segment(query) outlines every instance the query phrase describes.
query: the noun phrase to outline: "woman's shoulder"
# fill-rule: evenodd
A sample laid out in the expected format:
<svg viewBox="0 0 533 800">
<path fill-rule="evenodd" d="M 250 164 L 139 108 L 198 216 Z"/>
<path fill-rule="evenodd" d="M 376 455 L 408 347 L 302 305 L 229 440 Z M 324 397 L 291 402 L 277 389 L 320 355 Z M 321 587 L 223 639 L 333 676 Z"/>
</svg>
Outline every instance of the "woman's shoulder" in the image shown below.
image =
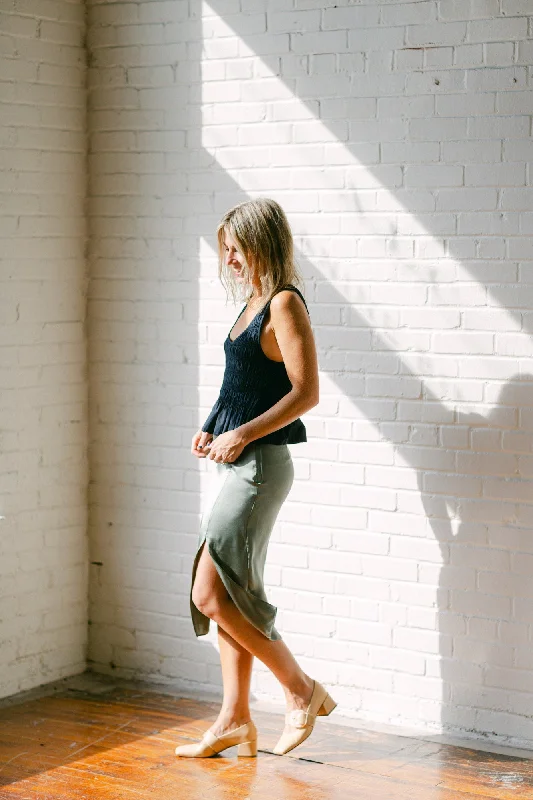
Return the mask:
<svg viewBox="0 0 533 800">
<path fill-rule="evenodd" d="M 307 304 L 303 295 L 297 287 L 291 284 L 289 284 L 276 292 L 271 299 L 270 304 L 274 311 L 274 313 L 279 312 L 283 313 L 285 312 L 292 313 L 304 309 L 308 312 Z"/>
</svg>

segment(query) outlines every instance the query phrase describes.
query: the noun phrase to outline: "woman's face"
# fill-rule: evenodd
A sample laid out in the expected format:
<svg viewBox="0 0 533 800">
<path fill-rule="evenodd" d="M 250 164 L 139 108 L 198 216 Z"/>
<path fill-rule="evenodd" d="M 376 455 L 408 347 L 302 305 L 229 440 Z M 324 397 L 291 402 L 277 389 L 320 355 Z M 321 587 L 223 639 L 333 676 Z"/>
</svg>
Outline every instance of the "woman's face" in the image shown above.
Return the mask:
<svg viewBox="0 0 533 800">
<path fill-rule="evenodd" d="M 244 283 L 243 267 L 247 262 L 238 245 L 229 233 L 225 231 L 224 238 L 224 245 L 225 261 L 226 265 L 232 269 L 234 274 L 235 280 L 240 283 Z"/>
</svg>

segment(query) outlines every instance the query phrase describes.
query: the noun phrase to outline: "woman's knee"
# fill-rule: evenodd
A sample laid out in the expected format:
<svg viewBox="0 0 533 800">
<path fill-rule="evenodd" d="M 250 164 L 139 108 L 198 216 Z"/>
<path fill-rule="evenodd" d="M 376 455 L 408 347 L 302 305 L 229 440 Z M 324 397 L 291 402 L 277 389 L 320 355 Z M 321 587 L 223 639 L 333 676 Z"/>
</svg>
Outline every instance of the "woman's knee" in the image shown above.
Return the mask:
<svg viewBox="0 0 533 800">
<path fill-rule="evenodd" d="M 212 619 L 216 617 L 219 612 L 220 604 L 218 596 L 216 592 L 213 592 L 212 588 L 203 586 L 200 582 L 196 581 L 192 591 L 192 599 L 194 604 L 202 614 Z"/>
<path fill-rule="evenodd" d="M 200 612 L 206 616 L 214 620 L 219 617 L 225 603 L 229 597 L 218 573 L 211 562 L 208 569 L 199 569 L 197 572 L 191 594 L 193 602 Z"/>
</svg>

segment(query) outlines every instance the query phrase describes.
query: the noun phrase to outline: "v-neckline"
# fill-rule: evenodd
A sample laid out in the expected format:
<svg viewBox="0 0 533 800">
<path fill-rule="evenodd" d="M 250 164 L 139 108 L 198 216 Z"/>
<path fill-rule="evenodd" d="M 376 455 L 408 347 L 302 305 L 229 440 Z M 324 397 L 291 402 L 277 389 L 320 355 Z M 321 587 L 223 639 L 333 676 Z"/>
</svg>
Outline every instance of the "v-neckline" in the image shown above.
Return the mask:
<svg viewBox="0 0 533 800">
<path fill-rule="evenodd" d="M 266 303 L 254 316 L 248 324 L 234 340 L 231 339 L 230 335 L 233 329 L 244 312 L 246 310 L 247 306 L 244 307 L 238 316 L 228 334 L 228 339 L 231 344 L 235 343 L 249 328 L 254 321 L 261 312 L 266 307 Z"/>
</svg>

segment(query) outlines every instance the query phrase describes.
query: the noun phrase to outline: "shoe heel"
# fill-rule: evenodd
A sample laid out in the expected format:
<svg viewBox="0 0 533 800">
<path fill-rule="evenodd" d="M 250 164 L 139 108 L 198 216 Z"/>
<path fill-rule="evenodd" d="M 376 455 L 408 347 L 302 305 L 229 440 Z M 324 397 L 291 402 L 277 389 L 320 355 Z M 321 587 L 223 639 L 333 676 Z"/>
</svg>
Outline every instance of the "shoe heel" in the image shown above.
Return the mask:
<svg viewBox="0 0 533 800">
<path fill-rule="evenodd" d="M 323 716 L 328 715 L 332 712 L 337 705 L 337 703 L 331 698 L 328 693 L 317 713 L 317 715 Z"/>
<path fill-rule="evenodd" d="M 252 757 L 257 756 L 257 741 L 255 740 L 253 741 L 245 742 L 238 745 L 238 756 L 247 756 Z"/>
</svg>

